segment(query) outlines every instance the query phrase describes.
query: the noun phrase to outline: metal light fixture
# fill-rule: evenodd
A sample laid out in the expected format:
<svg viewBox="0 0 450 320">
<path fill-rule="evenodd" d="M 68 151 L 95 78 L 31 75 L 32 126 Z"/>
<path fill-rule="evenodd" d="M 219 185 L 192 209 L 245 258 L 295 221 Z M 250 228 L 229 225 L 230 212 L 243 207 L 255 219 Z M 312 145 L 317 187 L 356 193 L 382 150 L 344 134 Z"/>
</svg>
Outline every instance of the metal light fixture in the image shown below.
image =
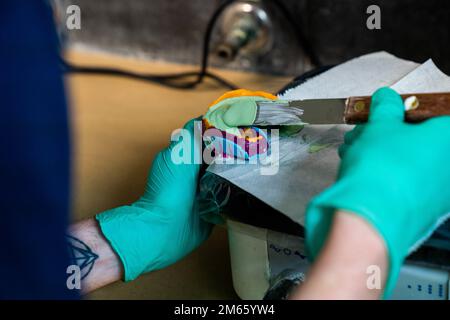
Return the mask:
<svg viewBox="0 0 450 320">
<path fill-rule="evenodd" d="M 273 30 L 270 18 L 260 1 L 238 1 L 225 9 L 219 26 L 221 35 L 220 41 L 215 50 L 216 55 L 221 59 L 225 61 L 232 61 L 238 54 L 242 54 L 248 56 L 262 55 L 266 53 L 271 49 L 273 42 Z"/>
</svg>

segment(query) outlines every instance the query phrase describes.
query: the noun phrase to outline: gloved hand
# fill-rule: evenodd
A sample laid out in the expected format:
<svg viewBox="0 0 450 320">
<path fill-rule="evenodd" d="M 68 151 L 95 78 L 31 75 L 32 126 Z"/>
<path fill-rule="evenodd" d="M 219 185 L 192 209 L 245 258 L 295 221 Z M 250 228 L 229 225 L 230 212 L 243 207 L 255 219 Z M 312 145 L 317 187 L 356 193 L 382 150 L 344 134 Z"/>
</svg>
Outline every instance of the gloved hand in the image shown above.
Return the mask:
<svg viewBox="0 0 450 320">
<path fill-rule="evenodd" d="M 400 96 L 394 91 L 388 88 L 381 88 L 373 95 L 368 123 L 357 126 L 345 135 L 345 142 L 338 151 L 342 159 L 336 183 L 312 200 L 307 209 L 305 223 L 307 248 L 312 259 L 316 258 L 328 235 L 334 212 L 338 209 L 352 212 L 362 217 L 377 230 L 384 240 L 388 252 L 389 264 L 389 272 L 383 297 L 388 297 L 395 286 L 400 269 L 405 257 L 425 240 L 449 216 L 450 210 L 450 172 L 449 168 L 450 150 L 450 117 L 438 117 L 419 124 L 409 124 L 404 122 L 404 106 Z"/>
<path fill-rule="evenodd" d="M 205 120 L 208 127 L 211 126 L 223 131 L 239 136 L 239 131 L 236 127 L 243 126 L 251 126 L 254 122 L 256 118 L 258 108 L 256 102 L 259 101 L 268 101 L 277 99 L 275 95 L 260 91 L 251 91 L 242 89 L 227 92 L 211 104 L 204 117 Z"/>
<path fill-rule="evenodd" d="M 102 231 L 123 263 L 124 269 L 124 281 L 131 281 L 143 273 L 163 268 L 179 260 L 196 248 L 209 236 L 212 226 L 201 219 L 194 209 L 194 203 L 199 175 L 200 164 L 194 163 L 194 152 L 200 152 L 199 160 L 201 157 L 201 142 L 194 138 L 194 125 L 201 125 L 201 119 L 193 119 L 186 124 L 184 134 L 189 132 L 189 137 L 184 136 L 180 141 L 172 142 L 169 147 L 158 154 L 153 162 L 144 194 L 139 200 L 128 206 L 124 206 L 101 213 L 96 216 Z M 185 154 L 186 150 L 181 147 L 192 148 L 192 154 Z M 191 161 L 189 163 L 178 163 L 182 160 L 178 156 Z M 186 138 L 190 140 L 182 141 Z"/>
</svg>

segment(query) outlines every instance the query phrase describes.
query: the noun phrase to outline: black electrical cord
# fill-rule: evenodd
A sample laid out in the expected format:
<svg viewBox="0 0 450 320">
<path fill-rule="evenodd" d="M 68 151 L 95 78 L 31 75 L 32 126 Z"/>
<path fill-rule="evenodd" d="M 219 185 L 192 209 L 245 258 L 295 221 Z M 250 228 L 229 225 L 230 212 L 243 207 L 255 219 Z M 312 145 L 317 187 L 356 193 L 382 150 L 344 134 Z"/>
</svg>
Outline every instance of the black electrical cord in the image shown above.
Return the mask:
<svg viewBox="0 0 450 320">
<path fill-rule="evenodd" d="M 189 89 L 195 87 L 198 80 L 187 82 L 181 82 L 180 79 L 196 76 L 198 78 L 200 74 L 198 71 L 186 72 L 182 73 L 166 74 L 156 75 L 158 74 L 143 74 L 112 68 L 76 66 L 72 65 L 63 60 L 61 62 L 65 72 L 89 74 L 98 74 L 127 77 L 133 79 L 147 81 L 170 87 L 180 89 Z M 202 78 L 209 77 L 225 87 L 229 88 L 232 90 L 236 89 L 237 87 L 218 76 L 210 72 L 206 71 Z"/>
<path fill-rule="evenodd" d="M 153 82 L 162 85 L 179 89 L 191 89 L 203 82 L 206 77 L 214 80 L 223 86 L 231 90 L 237 89 L 238 87 L 217 75 L 214 74 L 208 71 L 209 48 L 212 32 L 217 21 L 223 11 L 237 0 L 226 0 L 216 10 L 208 23 L 203 41 L 202 57 L 200 71 L 196 71 L 170 74 L 141 74 L 114 68 L 77 66 L 69 63 L 62 59 L 61 60 L 63 69 L 65 72 L 89 74 L 103 74 L 108 75 L 130 77 L 128 78 Z M 196 77 L 194 80 L 186 81 L 188 80 L 182 81 L 186 78 Z"/>
<path fill-rule="evenodd" d="M 238 87 L 217 75 L 208 71 L 209 49 L 212 33 L 218 19 L 225 9 L 238 0 L 227 0 L 220 5 L 213 14 L 207 25 L 203 41 L 203 46 L 201 63 L 199 71 L 195 71 L 169 74 L 142 74 L 114 68 L 100 67 L 90 67 L 73 65 L 61 58 L 61 64 L 64 72 L 90 74 L 101 74 L 115 76 L 121 76 L 139 80 L 147 81 L 178 89 L 191 89 L 202 83 L 205 78 L 210 78 L 223 86 L 231 90 L 237 89 Z M 321 66 L 320 61 L 303 33 L 299 23 L 293 17 L 281 1 L 277 0 L 273 0 L 274 2 L 292 26 L 297 34 L 299 43 L 314 65 Z M 195 80 L 186 80 L 184 79 L 195 77 Z"/>
</svg>

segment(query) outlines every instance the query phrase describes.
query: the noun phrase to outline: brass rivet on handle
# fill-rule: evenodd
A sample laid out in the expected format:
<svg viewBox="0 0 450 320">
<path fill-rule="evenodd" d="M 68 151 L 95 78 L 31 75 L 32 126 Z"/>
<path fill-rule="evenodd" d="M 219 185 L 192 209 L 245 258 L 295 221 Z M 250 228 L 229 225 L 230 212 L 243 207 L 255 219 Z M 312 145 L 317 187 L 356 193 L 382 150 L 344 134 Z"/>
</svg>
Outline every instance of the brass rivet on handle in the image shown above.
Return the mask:
<svg viewBox="0 0 450 320">
<path fill-rule="evenodd" d="M 405 109 L 406 111 L 411 110 L 417 109 L 419 106 L 419 101 L 417 97 L 415 96 L 411 96 L 407 98 L 406 98 L 404 102 Z"/>
<path fill-rule="evenodd" d="M 365 103 L 362 101 L 357 101 L 354 105 L 354 107 L 353 107 L 356 112 L 360 112 L 364 111 L 365 107 Z"/>
</svg>

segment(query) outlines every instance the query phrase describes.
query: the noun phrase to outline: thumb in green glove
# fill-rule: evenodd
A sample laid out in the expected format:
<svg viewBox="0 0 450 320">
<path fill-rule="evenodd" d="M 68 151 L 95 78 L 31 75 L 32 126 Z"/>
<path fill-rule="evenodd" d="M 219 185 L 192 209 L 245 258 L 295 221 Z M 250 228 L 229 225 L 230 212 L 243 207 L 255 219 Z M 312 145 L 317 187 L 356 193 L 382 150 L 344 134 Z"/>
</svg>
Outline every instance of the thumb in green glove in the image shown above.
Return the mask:
<svg viewBox="0 0 450 320">
<path fill-rule="evenodd" d="M 389 272 L 383 297 L 387 297 L 392 293 L 402 264 L 406 256 L 413 251 L 432 234 L 435 229 L 449 217 L 450 209 L 450 171 L 447 166 L 450 156 L 450 117 L 438 117 L 419 124 L 409 124 L 404 122 L 404 106 L 400 96 L 394 91 L 388 88 L 382 88 L 373 94 L 369 120 L 366 124 L 357 126 L 346 134 L 344 142 L 339 151 L 342 159 L 336 183 L 312 200 L 307 209 L 305 222 L 306 232 L 306 243 L 311 259 L 315 259 L 320 251 L 328 235 L 335 211 L 339 209 L 355 213 L 365 219 L 383 238 L 388 252 L 389 262 Z"/>
<path fill-rule="evenodd" d="M 200 165 L 194 159 L 195 152 L 201 152 L 201 141 L 194 140 L 194 125 L 201 126 L 201 119 L 193 119 L 185 125 L 187 135 L 183 135 L 183 139 L 191 139 L 187 146 L 192 146 L 191 150 L 185 150 L 177 147 L 182 141 L 172 142 L 169 147 L 158 154 L 153 162 L 144 194 L 139 200 L 128 206 L 124 206 L 103 212 L 96 216 L 102 231 L 123 263 L 125 281 L 133 280 L 143 273 L 161 269 L 181 259 L 200 245 L 210 234 L 212 225 L 203 221 L 194 209 L 194 203 L 197 187 Z M 186 159 L 186 155 L 173 152 L 174 148 L 192 152 L 187 157 L 189 163 L 184 163 L 179 159 Z"/>
<path fill-rule="evenodd" d="M 246 97 L 241 97 L 229 98 L 219 102 L 208 110 L 205 116 L 210 125 L 214 126 L 216 128 L 238 136 L 240 135 L 238 127 L 241 126 L 249 126 L 253 124 L 257 115 L 257 101 L 268 100 L 257 96 L 248 96 Z"/>
<path fill-rule="evenodd" d="M 277 97 L 269 93 L 261 91 L 252 91 L 244 89 L 240 89 L 227 92 L 217 99 L 209 108 L 204 117 L 208 127 L 211 126 L 234 135 L 241 136 L 238 127 L 245 126 L 249 126 L 253 125 L 257 117 L 258 109 L 257 102 L 262 101 L 271 101 L 277 99 Z"/>
</svg>

